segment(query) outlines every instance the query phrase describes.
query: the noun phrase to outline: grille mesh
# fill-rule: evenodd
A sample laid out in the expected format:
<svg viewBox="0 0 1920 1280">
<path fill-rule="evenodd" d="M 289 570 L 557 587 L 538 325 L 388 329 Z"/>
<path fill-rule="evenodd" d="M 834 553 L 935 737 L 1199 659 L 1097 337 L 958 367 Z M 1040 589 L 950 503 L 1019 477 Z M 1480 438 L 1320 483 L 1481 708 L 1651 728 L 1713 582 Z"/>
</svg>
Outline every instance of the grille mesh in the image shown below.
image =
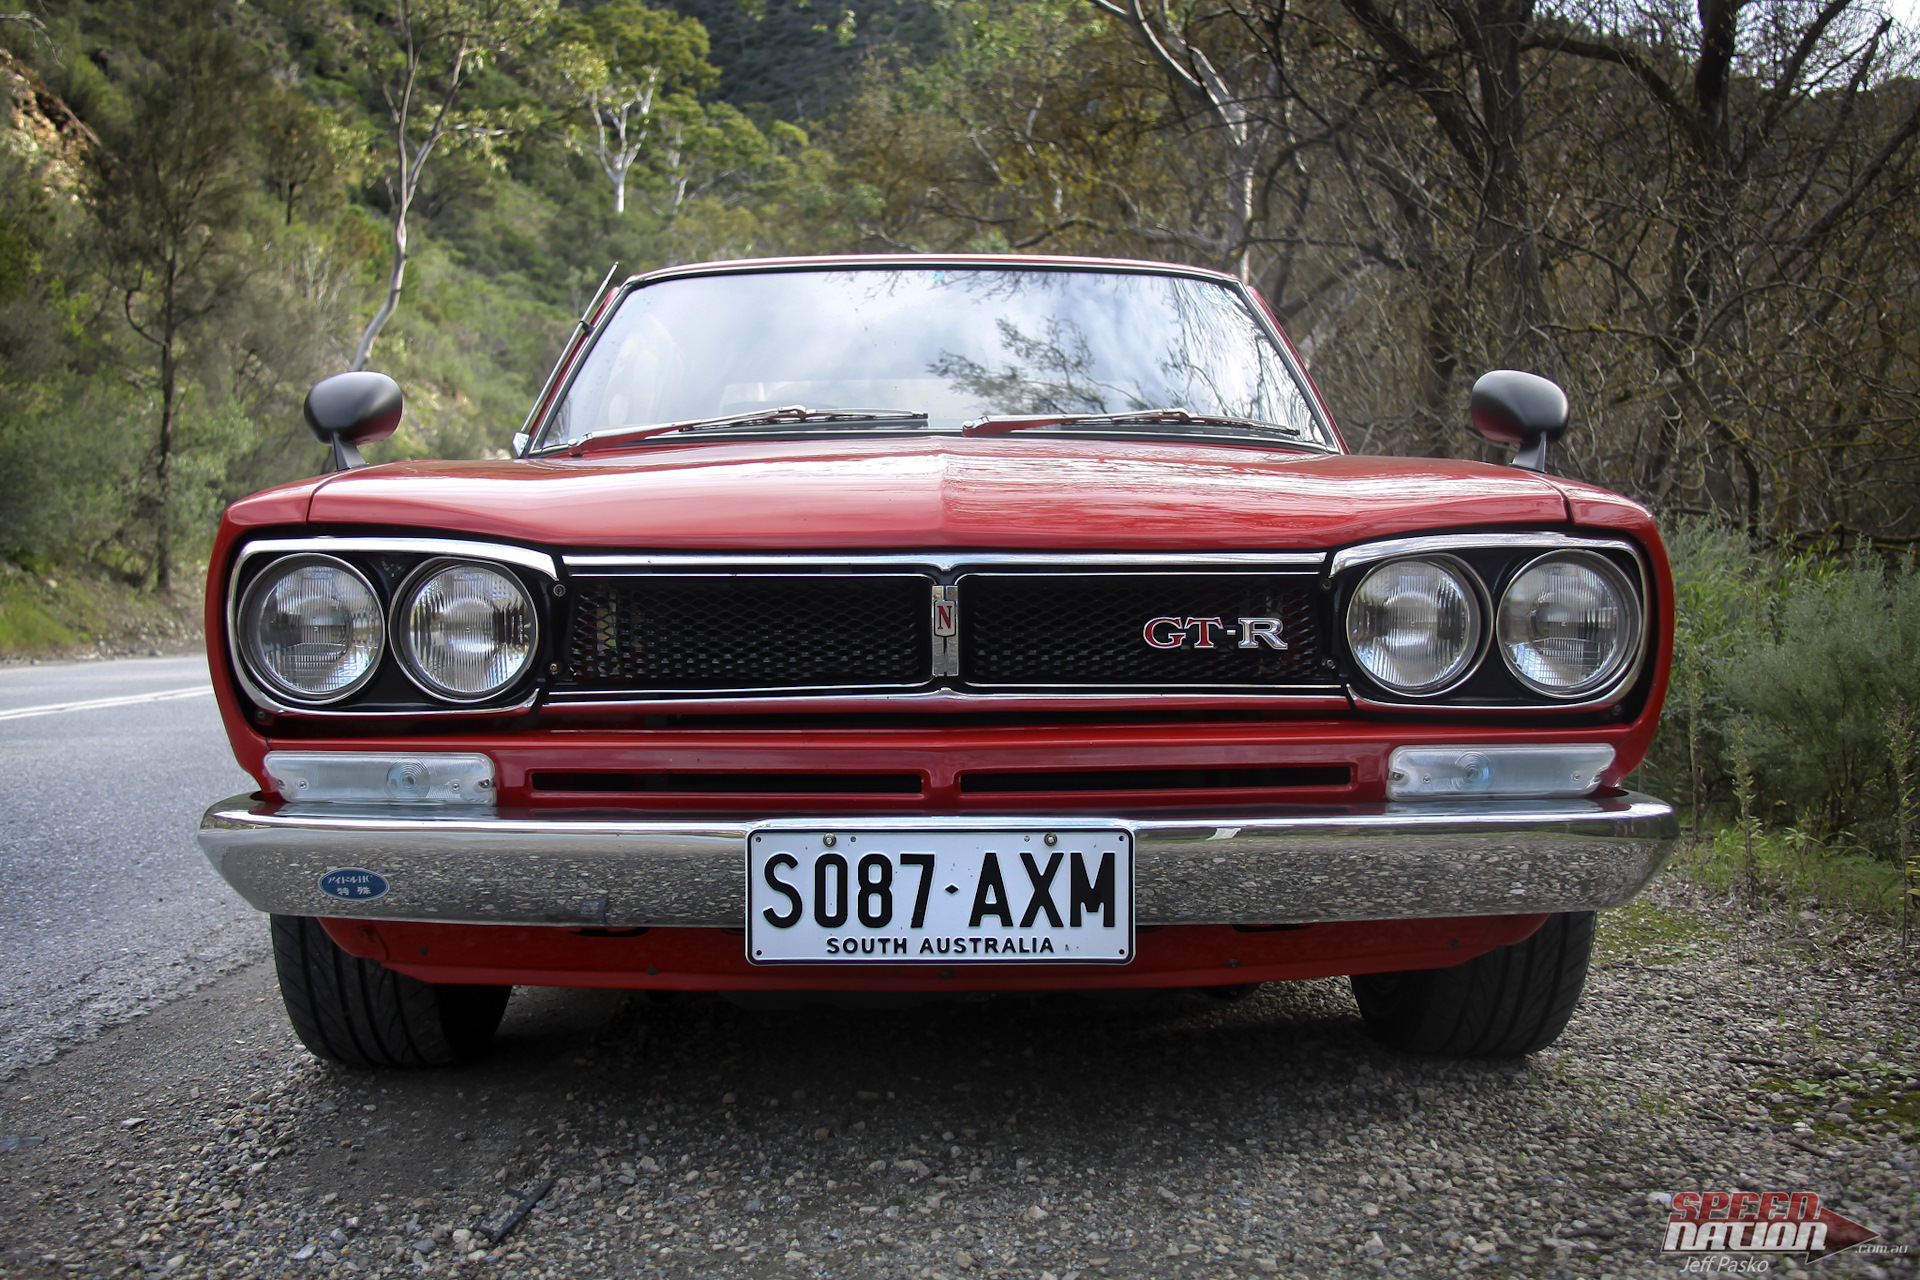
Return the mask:
<svg viewBox="0 0 1920 1280">
<path fill-rule="evenodd" d="M 915 575 L 856 575 L 722 576 L 664 574 L 617 578 L 587 578 L 577 581 L 568 656 L 574 687 L 646 690 L 726 690 L 915 685 L 928 680 L 931 645 L 929 579 Z"/>
<path fill-rule="evenodd" d="M 1289 686 L 1314 683 L 1321 650 L 1312 580 L 1300 576 L 1250 573 L 1124 574 L 971 574 L 960 579 L 961 672 L 968 684 L 1008 686 L 1069 685 L 1117 687 Z M 1156 617 L 1220 618 L 1212 649 L 1196 648 L 1194 635 L 1181 648 L 1155 649 L 1143 640 L 1144 625 Z M 1240 647 L 1241 636 L 1225 634 L 1244 617 L 1279 617 L 1286 649 Z"/>
</svg>

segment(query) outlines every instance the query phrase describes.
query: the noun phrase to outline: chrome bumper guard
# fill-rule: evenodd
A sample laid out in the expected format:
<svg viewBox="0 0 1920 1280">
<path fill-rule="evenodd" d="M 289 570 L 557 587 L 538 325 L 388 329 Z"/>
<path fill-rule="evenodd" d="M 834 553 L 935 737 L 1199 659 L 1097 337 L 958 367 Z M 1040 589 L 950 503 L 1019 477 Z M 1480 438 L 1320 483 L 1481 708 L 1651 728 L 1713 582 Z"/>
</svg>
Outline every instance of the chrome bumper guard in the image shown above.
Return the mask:
<svg viewBox="0 0 1920 1280">
<path fill-rule="evenodd" d="M 1594 800 L 1435 802 L 1217 817 L 803 817 L 775 822 L 635 819 L 607 815 L 286 804 L 243 794 L 213 805 L 203 817 L 198 841 L 216 871 L 257 910 L 282 914 L 444 922 L 610 927 L 743 925 L 745 840 L 754 829 L 771 825 L 871 829 L 1124 825 L 1135 835 L 1136 919 L 1142 925 L 1214 923 L 1276 924 L 1590 910 L 1623 905 L 1651 879 L 1673 851 L 1679 827 L 1670 805 L 1630 793 Z M 370 901 L 341 900 L 321 891 L 320 877 L 343 867 L 376 872 L 390 887 Z"/>
</svg>

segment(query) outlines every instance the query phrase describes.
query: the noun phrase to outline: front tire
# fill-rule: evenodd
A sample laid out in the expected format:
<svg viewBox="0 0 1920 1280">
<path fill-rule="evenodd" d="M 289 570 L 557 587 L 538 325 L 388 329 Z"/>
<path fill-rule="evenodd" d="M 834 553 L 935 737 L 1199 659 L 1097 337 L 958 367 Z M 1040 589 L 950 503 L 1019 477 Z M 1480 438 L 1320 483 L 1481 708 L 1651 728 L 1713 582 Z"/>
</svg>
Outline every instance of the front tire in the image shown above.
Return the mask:
<svg viewBox="0 0 1920 1280">
<path fill-rule="evenodd" d="M 1352 976 L 1349 980 L 1369 1034 L 1387 1047 L 1411 1053 L 1466 1057 L 1515 1057 L 1538 1051 L 1553 1043 L 1565 1029 L 1584 987 L 1596 927 L 1593 912 L 1555 913 L 1530 937 L 1450 968 Z"/>
<path fill-rule="evenodd" d="M 471 1061 L 485 1050 L 501 1020 L 512 989 L 508 986 L 430 984 L 388 969 L 378 963 L 350 955 L 333 942 L 315 918 L 272 915 L 271 930 L 275 967 L 288 1017 L 301 1042 L 317 1056 L 352 1067 L 375 1068 L 446 1067 Z"/>
</svg>

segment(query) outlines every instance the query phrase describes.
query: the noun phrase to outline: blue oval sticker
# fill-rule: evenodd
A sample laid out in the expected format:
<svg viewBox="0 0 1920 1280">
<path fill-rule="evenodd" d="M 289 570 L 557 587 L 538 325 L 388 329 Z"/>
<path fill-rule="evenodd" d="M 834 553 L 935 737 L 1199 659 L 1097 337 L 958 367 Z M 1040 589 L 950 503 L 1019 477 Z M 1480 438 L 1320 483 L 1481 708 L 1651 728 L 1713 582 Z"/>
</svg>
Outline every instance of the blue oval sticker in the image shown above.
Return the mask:
<svg viewBox="0 0 1920 1280">
<path fill-rule="evenodd" d="M 356 868 L 344 868 L 327 872 L 319 878 L 318 885 L 322 893 L 333 898 L 357 901 L 375 900 L 388 892 L 389 886 L 387 879 L 378 873 Z"/>
</svg>

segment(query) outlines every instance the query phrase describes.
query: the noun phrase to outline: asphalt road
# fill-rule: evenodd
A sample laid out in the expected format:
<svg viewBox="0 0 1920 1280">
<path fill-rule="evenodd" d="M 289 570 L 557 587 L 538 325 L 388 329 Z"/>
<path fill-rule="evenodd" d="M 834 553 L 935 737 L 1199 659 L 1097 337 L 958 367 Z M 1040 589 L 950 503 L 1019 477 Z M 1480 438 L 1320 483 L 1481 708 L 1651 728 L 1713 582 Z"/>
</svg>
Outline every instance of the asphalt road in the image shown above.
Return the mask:
<svg viewBox="0 0 1920 1280">
<path fill-rule="evenodd" d="M 0 667 L 0 953 L 9 959 L 0 969 L 0 1078 L 265 954 L 265 925 L 210 871 L 192 835 L 204 805 L 252 786 L 232 758 L 217 716 L 203 657 L 185 657 Z"/>
</svg>

